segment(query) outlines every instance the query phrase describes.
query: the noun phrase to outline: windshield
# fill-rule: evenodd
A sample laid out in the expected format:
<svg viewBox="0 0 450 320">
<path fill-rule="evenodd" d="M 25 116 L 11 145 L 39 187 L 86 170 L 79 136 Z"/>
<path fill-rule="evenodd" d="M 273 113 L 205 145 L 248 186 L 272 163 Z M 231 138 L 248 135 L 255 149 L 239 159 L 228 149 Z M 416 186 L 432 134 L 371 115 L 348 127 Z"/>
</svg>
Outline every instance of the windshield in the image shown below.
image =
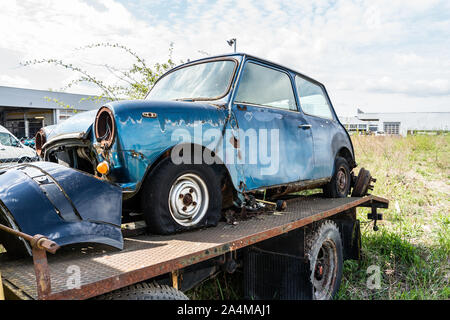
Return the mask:
<svg viewBox="0 0 450 320">
<path fill-rule="evenodd" d="M 15 147 L 20 146 L 20 142 L 8 133 L 0 132 L 0 144 L 4 146 L 13 146 Z"/>
<path fill-rule="evenodd" d="M 208 100 L 217 99 L 224 96 L 228 91 L 236 65 L 236 61 L 226 60 L 214 61 L 197 64 L 179 69 L 168 74 L 159 80 L 152 89 L 146 98 L 148 100 Z"/>
</svg>

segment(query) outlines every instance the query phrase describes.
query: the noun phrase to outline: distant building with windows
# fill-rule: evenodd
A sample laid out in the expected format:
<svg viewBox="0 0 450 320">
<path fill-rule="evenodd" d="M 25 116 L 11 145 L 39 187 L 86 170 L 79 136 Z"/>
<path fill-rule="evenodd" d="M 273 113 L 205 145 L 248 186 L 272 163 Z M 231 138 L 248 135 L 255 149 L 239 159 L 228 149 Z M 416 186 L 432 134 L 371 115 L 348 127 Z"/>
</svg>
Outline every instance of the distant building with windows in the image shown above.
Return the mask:
<svg viewBox="0 0 450 320">
<path fill-rule="evenodd" d="M 76 112 L 80 112 L 97 109 L 101 106 L 101 102 L 92 101 L 91 96 L 86 95 L 49 91 L 0 86 L 0 124 L 10 131 L 18 138 L 27 137 L 33 137 L 41 127 L 59 123 L 73 115 Z M 64 107 L 68 104 L 74 108 Z"/>
<path fill-rule="evenodd" d="M 409 134 L 416 133 L 445 132 L 450 131 L 450 112 L 409 112 L 387 113 L 366 113 L 359 109 L 356 116 L 343 116 L 339 117 L 341 122 L 350 133 L 356 132 L 363 133 L 399 135 L 405 136 Z"/>
</svg>

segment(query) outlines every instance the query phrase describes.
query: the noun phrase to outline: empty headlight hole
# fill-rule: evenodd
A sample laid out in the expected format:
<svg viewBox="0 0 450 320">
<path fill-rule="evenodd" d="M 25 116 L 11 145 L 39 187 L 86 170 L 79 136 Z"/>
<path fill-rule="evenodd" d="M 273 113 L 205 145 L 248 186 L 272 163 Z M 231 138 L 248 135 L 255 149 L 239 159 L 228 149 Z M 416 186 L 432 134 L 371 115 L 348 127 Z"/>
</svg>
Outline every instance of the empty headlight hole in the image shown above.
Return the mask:
<svg viewBox="0 0 450 320">
<path fill-rule="evenodd" d="M 42 152 L 42 148 L 43 146 L 46 142 L 46 135 L 43 129 L 41 129 L 36 133 L 35 140 L 35 148 L 38 155 L 41 156 Z"/>
<path fill-rule="evenodd" d="M 95 134 L 97 141 L 101 143 L 104 147 L 110 147 L 113 143 L 115 132 L 115 123 L 113 114 L 110 109 L 106 107 L 102 107 L 98 112 L 96 117 L 95 126 Z"/>
</svg>

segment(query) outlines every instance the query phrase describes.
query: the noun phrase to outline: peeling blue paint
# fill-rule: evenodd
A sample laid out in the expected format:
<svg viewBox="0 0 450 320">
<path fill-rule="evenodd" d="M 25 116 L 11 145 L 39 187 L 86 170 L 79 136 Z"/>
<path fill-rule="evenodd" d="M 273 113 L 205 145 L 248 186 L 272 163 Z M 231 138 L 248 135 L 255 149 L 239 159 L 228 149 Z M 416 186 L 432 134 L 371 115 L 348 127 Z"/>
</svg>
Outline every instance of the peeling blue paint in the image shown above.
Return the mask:
<svg viewBox="0 0 450 320">
<path fill-rule="evenodd" d="M 224 56 L 235 58 L 240 65 L 233 79 L 230 92 L 218 101 L 156 101 L 152 100 L 134 101 L 119 101 L 106 104 L 113 112 L 117 127 L 115 143 L 108 152 L 111 169 L 108 178 L 128 191 L 137 192 L 151 165 L 179 142 L 172 137 L 177 130 L 183 130 L 194 138 L 196 129 L 201 125 L 203 132 L 214 129 L 232 133 L 241 146 L 236 147 L 229 141 L 230 137 L 224 135 L 217 145 L 211 145 L 209 141 L 194 141 L 204 147 L 211 146 L 215 152 L 221 147 L 223 152 L 217 152 L 217 156 L 222 158 L 231 153 L 234 163 L 224 162 L 236 190 L 243 191 L 307 180 L 326 178 L 332 176 L 334 160 L 339 151 L 345 147 L 353 157 L 353 147 L 348 135 L 332 109 L 334 119 L 323 119 L 311 116 L 302 112 L 297 91 L 295 87 L 295 76 L 300 74 L 292 70 L 264 60 L 242 54 Z M 240 71 L 248 61 L 280 70 L 288 74 L 291 80 L 298 110 L 289 110 L 253 105 L 238 105 L 233 102 L 234 94 L 239 86 Z M 255 152 L 260 153 L 255 148 L 248 154 L 241 154 L 251 148 L 245 149 L 246 139 L 245 132 L 255 130 L 260 138 L 262 128 L 269 132 L 278 131 L 278 169 L 270 174 L 264 174 L 264 166 L 260 162 L 253 164 L 239 158 L 253 156 Z M 72 119 L 66 121 L 64 125 L 53 130 L 59 133 L 83 129 L 92 142 L 96 143 L 92 133 L 93 116 L 91 112 L 86 116 L 75 118 L 76 125 L 71 129 Z M 311 124 L 311 130 L 301 130 L 298 125 Z M 143 113 L 156 113 L 156 118 L 143 117 Z M 133 157 L 132 152 L 142 153 L 142 158 Z M 98 154 L 98 160 L 102 161 L 103 157 Z M 319 82 L 315 83 L 324 88 Z"/>
</svg>

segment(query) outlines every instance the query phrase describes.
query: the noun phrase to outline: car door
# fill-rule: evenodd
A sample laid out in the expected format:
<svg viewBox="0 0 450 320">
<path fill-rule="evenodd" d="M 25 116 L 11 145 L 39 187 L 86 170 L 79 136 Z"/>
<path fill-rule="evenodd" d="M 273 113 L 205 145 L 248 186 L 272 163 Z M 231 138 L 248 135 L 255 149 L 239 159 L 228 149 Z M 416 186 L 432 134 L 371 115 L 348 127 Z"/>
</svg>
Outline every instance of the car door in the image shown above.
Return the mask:
<svg viewBox="0 0 450 320">
<path fill-rule="evenodd" d="M 254 61 L 247 61 L 242 72 L 232 106 L 232 111 L 237 123 L 239 139 L 240 162 L 247 190 L 283 184 L 296 181 L 310 179 L 313 168 L 313 155 L 312 136 L 307 122 L 298 110 L 293 90 L 292 79 L 288 72 Z"/>
<path fill-rule="evenodd" d="M 329 101 L 324 89 L 320 84 L 297 75 L 295 78 L 297 92 L 299 97 L 300 105 L 306 120 L 311 126 L 314 149 L 314 158 L 315 168 L 313 174 L 314 179 L 326 178 L 332 176 L 334 164 L 334 156 L 332 145 L 333 137 L 336 130 L 334 123 L 334 117 L 330 107 Z"/>
<path fill-rule="evenodd" d="M 3 144 L 1 138 L 1 134 L 3 133 L 0 133 L 0 166 L 6 162 L 7 157 L 7 153 L 6 148 Z"/>
</svg>

